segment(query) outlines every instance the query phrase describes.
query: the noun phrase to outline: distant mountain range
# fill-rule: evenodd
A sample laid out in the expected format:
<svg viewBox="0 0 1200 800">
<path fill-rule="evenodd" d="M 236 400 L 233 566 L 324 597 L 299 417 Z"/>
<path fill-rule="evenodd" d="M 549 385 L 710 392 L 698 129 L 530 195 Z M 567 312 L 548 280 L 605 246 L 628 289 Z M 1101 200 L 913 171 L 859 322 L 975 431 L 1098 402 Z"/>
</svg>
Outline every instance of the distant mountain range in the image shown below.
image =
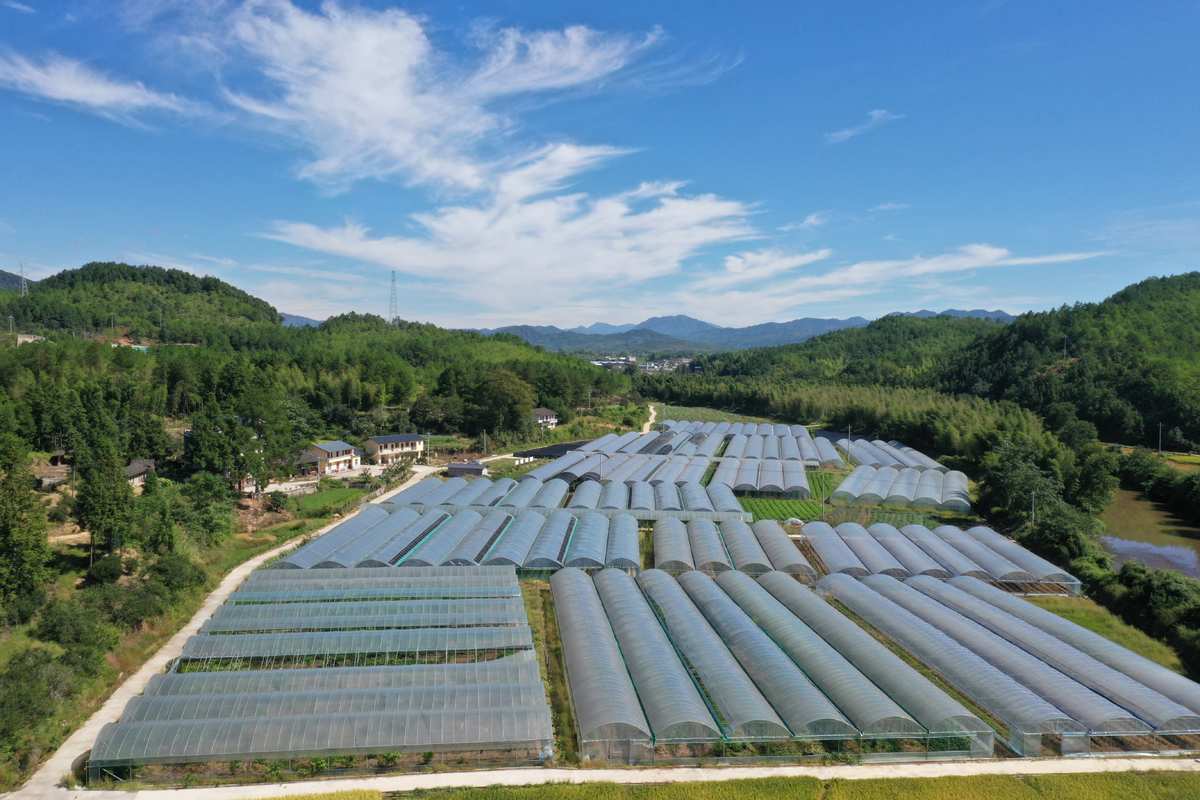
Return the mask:
<svg viewBox="0 0 1200 800">
<path fill-rule="evenodd" d="M 321 325 L 321 321 L 302 316 L 280 312 L 282 323 L 285 327 L 316 327 Z"/>
<path fill-rule="evenodd" d="M 17 291 L 20 287 L 21 278 L 19 274 L 14 273 L 3 270 L 0 270 L 0 291 L 6 290 Z M 33 279 L 26 278 L 27 283 L 31 285 L 35 283 Z"/>
<path fill-rule="evenodd" d="M 869 320 L 859 316 L 847 318 L 801 318 L 783 322 L 772 322 L 743 327 L 724 327 L 685 315 L 653 317 L 635 324 L 612 324 L 603 322 L 567 329 L 550 326 L 509 326 L 481 331 L 488 334 L 510 334 L 548 350 L 598 354 L 621 353 L 695 353 L 753 348 L 797 343 L 829 332 L 869 325 Z M 1008 322 L 1015 318 L 1003 311 L 947 309 L 942 311 L 897 312 L 902 315 L 926 318 L 939 316 L 980 318 Z"/>
</svg>

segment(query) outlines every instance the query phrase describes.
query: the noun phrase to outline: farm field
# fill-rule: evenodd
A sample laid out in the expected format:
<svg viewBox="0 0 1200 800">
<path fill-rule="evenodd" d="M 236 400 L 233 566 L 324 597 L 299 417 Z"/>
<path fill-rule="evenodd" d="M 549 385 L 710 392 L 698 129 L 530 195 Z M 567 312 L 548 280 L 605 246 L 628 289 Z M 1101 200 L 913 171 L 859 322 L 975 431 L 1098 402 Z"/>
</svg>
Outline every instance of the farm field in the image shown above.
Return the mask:
<svg viewBox="0 0 1200 800">
<path fill-rule="evenodd" d="M 714 782 L 690 782 L 630 785 L 603 783 L 422 791 L 412 796 L 442 800 L 743 800 L 924 800 L 993 800 L 999 796 L 1007 800 L 1066 800 L 1071 797 L 1092 800 L 1189 800 L 1200 794 L 1200 775 L 1167 772 L 1113 773 L 1078 775 L 1003 776 L 990 775 L 934 778 L 901 778 L 823 781 L 813 778 L 775 778 Z"/>
<path fill-rule="evenodd" d="M 742 497 L 738 499 L 745 510 L 753 513 L 756 521 L 766 519 L 781 520 L 795 517 L 805 521 L 821 519 L 824 507 L 819 500 L 805 500 L 781 498 L 751 497 Z"/>
<path fill-rule="evenodd" d="M 660 422 L 667 419 L 708 422 L 769 422 L 774 421 L 765 417 L 747 415 L 705 407 L 668 405 L 656 403 L 657 411 L 657 420 Z"/>
</svg>

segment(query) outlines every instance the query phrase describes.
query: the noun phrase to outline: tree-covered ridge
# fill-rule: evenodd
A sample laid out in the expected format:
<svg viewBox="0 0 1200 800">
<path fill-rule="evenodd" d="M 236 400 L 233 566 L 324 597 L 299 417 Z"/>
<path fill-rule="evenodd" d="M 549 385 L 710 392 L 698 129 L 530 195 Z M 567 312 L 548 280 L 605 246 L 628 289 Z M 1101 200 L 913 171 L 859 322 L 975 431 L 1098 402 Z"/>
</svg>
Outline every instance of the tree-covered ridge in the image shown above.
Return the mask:
<svg viewBox="0 0 1200 800">
<path fill-rule="evenodd" d="M 1200 271 L 1169 277 L 1148 279 L 1128 287 L 1100 303 L 1079 304 L 1047 312 L 1025 314 L 1011 325 L 976 339 L 952 360 L 942 375 L 942 385 L 949 389 L 1011 400 L 1044 413 L 1057 404 L 1069 403 L 1080 418 L 1094 422 L 1103 438 L 1126 442 L 1157 443 L 1158 423 L 1163 423 L 1166 446 L 1185 447 L 1200 441 Z"/>
<path fill-rule="evenodd" d="M 11 315 L 23 331 L 42 333 L 57 331 L 87 332 L 107 329 L 114 324 L 135 338 L 162 341 L 202 343 L 214 325 L 279 324 L 279 314 L 270 304 L 214 277 L 200 277 L 181 270 L 107 262 L 92 262 L 78 269 L 64 271 L 32 285 L 28 296 L 0 295 L 0 315 Z"/>
<path fill-rule="evenodd" d="M 960 351 L 980 336 L 1000 327 L 1000 323 L 983 319 L 939 316 L 925 318 L 890 314 L 863 327 L 827 333 L 799 344 L 710 355 L 697 360 L 697 367 L 706 375 L 763 377 L 789 380 L 906 386 L 933 386 L 949 356 Z"/>
</svg>

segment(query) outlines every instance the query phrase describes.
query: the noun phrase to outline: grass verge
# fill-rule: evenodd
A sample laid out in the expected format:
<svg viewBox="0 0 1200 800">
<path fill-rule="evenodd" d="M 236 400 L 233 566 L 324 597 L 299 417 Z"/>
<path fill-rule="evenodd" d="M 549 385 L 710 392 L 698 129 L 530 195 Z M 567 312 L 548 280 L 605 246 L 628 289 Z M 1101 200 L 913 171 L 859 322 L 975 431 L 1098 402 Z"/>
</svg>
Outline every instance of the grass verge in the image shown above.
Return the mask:
<svg viewBox="0 0 1200 800">
<path fill-rule="evenodd" d="M 560 764 L 578 764 L 578 750 L 576 730 L 563 661 L 561 639 L 558 631 L 553 596 L 549 582 L 545 580 L 521 580 L 521 586 L 525 608 L 538 657 L 542 680 L 547 689 L 555 738 L 554 761 Z"/>
<path fill-rule="evenodd" d="M 1092 600 L 1082 597 L 1047 597 L 1026 597 L 1030 602 L 1069 620 L 1159 664 L 1182 674 L 1184 670 L 1177 652 L 1168 644 L 1153 638 L 1123 621 L 1118 616 Z"/>
</svg>

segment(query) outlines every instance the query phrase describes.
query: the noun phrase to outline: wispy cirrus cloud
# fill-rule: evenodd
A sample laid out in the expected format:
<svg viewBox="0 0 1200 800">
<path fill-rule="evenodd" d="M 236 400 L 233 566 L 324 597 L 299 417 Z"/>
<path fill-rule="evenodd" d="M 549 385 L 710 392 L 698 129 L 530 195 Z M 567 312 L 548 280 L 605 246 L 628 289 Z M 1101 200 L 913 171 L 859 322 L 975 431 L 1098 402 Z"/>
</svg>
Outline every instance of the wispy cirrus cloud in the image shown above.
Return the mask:
<svg viewBox="0 0 1200 800">
<path fill-rule="evenodd" d="M 885 109 L 875 109 L 868 112 L 866 121 L 861 124 L 833 131 L 825 134 L 826 143 L 835 144 L 842 143 L 888 123 L 904 119 L 904 115 L 891 112 Z"/>
<path fill-rule="evenodd" d="M 872 212 L 882 212 L 906 210 L 910 208 L 910 204 L 901 202 L 882 202 L 868 209 Z"/>
<path fill-rule="evenodd" d="M 805 216 L 803 220 L 783 225 L 777 229 L 781 232 L 792 232 L 800 230 L 811 230 L 826 225 L 830 220 L 831 216 L 829 212 L 825 211 L 816 211 Z"/>
<path fill-rule="evenodd" d="M 0 6 L 9 10 L 28 15 L 35 14 L 37 10 L 33 7 L 17 0 L 0 0 Z"/>
<path fill-rule="evenodd" d="M 48 53 L 40 59 L 31 59 L 13 52 L 0 52 L 0 86 L 36 98 L 55 102 L 129 122 L 139 113 L 153 111 L 189 114 L 198 111 L 198 105 L 172 94 L 156 91 L 147 87 L 139 81 L 125 81 L 111 77 L 82 62 L 54 53 Z"/>
</svg>

